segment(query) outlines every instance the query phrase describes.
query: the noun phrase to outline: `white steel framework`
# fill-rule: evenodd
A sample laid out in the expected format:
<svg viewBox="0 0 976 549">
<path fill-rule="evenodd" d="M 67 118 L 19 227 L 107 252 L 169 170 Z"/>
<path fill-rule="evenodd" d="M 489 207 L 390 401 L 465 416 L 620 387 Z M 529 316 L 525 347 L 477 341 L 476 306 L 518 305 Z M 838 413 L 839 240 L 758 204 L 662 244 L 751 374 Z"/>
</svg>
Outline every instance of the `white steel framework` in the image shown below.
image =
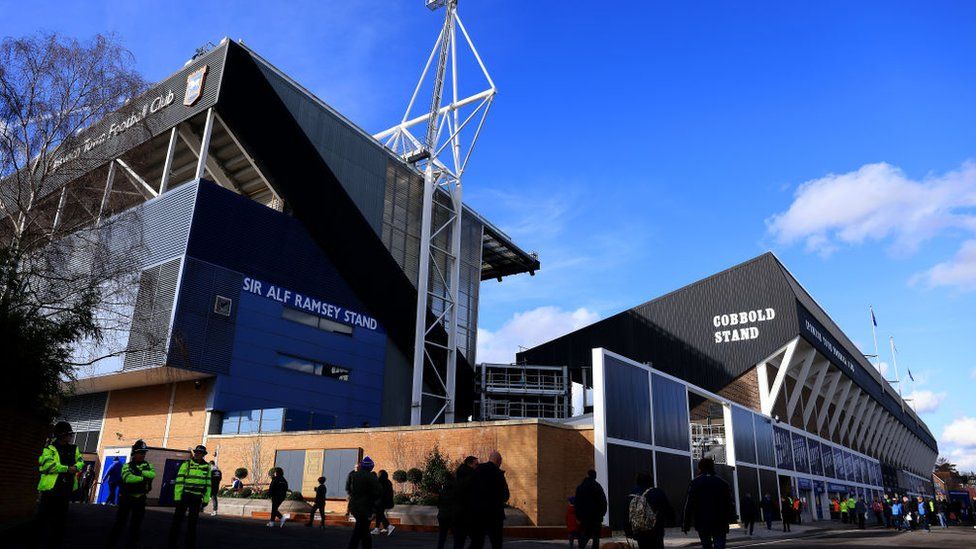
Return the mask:
<svg viewBox="0 0 976 549">
<path fill-rule="evenodd" d="M 414 344 L 411 414 L 411 425 L 422 424 L 425 399 L 435 401 L 437 411 L 429 422 L 453 422 L 455 413 L 458 313 L 462 200 L 462 177 L 495 96 L 496 88 L 457 12 L 457 0 L 428 0 L 427 6 L 432 9 L 445 8 L 444 23 L 432 49 L 401 121 L 395 126 L 373 136 L 393 151 L 415 165 L 424 174 L 424 184 L 417 287 L 416 329 Z M 458 43 L 470 51 L 486 83 L 486 89 L 465 97 L 458 94 Z M 430 109 L 417 116 L 414 108 L 427 82 L 430 86 Z M 416 125 L 424 128 L 423 142 L 410 132 Z M 446 332 L 446 341 L 440 334 L 439 326 Z M 448 79 L 451 87 L 445 92 L 444 86 Z M 457 31 L 464 37 L 458 41 Z"/>
</svg>

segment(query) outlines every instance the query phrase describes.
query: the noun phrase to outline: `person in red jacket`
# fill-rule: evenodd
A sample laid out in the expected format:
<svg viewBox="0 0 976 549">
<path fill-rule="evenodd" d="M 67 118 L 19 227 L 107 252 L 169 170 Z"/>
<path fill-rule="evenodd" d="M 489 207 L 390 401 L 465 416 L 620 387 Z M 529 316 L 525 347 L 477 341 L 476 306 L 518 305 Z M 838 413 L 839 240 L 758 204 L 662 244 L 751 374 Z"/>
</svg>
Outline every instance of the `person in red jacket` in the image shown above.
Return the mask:
<svg viewBox="0 0 976 549">
<path fill-rule="evenodd" d="M 576 516 L 575 501 L 575 497 L 571 495 L 568 499 L 568 503 L 565 518 L 568 535 L 569 545 L 570 549 L 576 546 L 573 542 L 578 540 L 581 545 L 582 541 L 582 536 L 580 530 L 580 526 Z"/>
</svg>

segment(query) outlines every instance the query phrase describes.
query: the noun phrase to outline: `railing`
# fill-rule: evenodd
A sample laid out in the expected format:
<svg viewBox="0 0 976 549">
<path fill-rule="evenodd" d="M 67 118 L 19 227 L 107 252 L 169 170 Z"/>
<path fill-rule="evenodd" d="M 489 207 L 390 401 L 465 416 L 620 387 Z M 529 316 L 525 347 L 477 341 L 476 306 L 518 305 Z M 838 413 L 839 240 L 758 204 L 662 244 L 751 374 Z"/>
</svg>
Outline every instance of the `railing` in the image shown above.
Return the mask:
<svg viewBox="0 0 976 549">
<path fill-rule="evenodd" d="M 565 402 L 527 402 L 496 400 L 486 400 L 482 404 L 484 420 L 501 419 L 539 418 L 546 419 L 561 419 L 566 416 Z"/>
</svg>

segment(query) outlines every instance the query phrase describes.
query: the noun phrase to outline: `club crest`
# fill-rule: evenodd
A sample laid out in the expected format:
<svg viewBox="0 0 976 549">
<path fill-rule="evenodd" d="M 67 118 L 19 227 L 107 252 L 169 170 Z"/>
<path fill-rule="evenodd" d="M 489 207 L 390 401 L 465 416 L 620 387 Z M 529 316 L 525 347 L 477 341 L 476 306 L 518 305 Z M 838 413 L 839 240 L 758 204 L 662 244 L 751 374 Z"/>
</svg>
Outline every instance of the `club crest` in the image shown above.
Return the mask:
<svg viewBox="0 0 976 549">
<path fill-rule="evenodd" d="M 187 75 L 187 85 L 184 100 L 184 106 L 192 106 L 199 100 L 202 95 L 202 91 L 208 69 L 207 64 Z"/>
</svg>

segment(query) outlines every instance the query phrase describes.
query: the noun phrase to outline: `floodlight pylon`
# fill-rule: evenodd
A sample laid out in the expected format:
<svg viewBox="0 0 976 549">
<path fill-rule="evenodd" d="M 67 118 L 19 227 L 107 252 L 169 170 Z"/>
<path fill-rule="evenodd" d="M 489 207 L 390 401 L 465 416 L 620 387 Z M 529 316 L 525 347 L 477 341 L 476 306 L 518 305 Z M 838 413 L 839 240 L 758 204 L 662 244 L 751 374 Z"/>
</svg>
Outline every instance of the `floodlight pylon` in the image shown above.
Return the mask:
<svg viewBox="0 0 976 549">
<path fill-rule="evenodd" d="M 494 84 L 457 11 L 457 0 L 435 0 L 425 2 L 430 9 L 446 8 L 444 23 L 432 49 L 400 123 L 373 136 L 394 152 L 411 162 L 423 173 L 424 181 L 417 289 L 416 327 L 414 345 L 411 410 L 411 425 L 422 424 L 425 398 L 440 404 L 429 423 L 455 422 L 458 320 L 458 297 L 460 282 L 462 198 L 462 177 L 497 92 Z M 458 43 L 472 54 L 486 83 L 484 90 L 465 97 L 458 96 Z M 416 114 L 415 107 L 430 74 L 432 78 L 430 109 L 422 114 Z M 422 142 L 410 130 L 419 126 L 425 128 Z M 444 87 L 448 77 L 450 82 L 449 95 L 445 98 Z M 439 327 L 446 331 L 446 339 L 440 332 Z"/>
</svg>

